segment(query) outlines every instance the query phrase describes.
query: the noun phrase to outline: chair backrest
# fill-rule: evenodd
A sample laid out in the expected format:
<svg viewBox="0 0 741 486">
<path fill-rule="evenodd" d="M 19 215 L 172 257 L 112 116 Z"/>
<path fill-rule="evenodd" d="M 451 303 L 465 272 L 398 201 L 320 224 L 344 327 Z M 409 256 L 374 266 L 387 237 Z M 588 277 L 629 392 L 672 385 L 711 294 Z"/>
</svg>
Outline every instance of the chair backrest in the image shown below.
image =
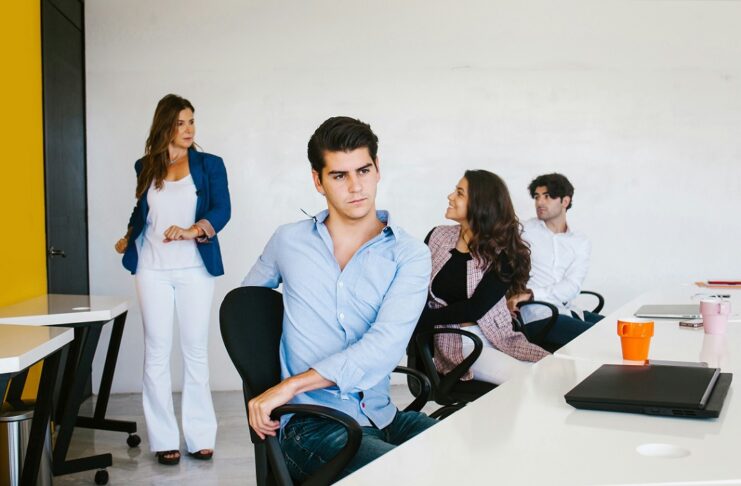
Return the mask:
<svg viewBox="0 0 741 486">
<path fill-rule="evenodd" d="M 223 342 L 231 359 L 242 379 L 246 403 L 269 388 L 279 383 L 281 378 L 280 369 L 279 346 L 282 333 L 283 305 L 282 294 L 272 289 L 261 287 L 240 287 L 229 292 L 220 306 L 220 325 Z M 262 443 L 261 439 L 250 429 L 252 443 Z"/>
</svg>

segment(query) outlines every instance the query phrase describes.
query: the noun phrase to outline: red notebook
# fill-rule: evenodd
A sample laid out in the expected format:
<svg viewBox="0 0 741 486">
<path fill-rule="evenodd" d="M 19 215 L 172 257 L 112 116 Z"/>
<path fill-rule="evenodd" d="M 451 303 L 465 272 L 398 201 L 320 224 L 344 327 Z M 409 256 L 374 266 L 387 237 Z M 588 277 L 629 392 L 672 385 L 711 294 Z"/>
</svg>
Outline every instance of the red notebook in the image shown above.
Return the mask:
<svg viewBox="0 0 741 486">
<path fill-rule="evenodd" d="M 694 282 L 698 287 L 713 288 L 729 289 L 736 288 L 741 288 L 741 281 L 733 280 L 709 280 L 706 282 Z"/>
</svg>

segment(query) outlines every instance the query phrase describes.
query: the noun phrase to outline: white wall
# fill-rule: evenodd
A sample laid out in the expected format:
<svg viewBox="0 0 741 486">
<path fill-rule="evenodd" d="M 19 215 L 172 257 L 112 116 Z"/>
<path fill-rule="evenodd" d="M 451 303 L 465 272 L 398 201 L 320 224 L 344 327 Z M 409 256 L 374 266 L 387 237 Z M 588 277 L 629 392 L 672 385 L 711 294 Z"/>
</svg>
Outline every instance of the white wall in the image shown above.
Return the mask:
<svg viewBox="0 0 741 486">
<path fill-rule="evenodd" d="M 86 5 L 88 166 L 91 289 L 94 293 L 130 296 L 132 304 L 113 391 L 139 391 L 141 382 L 142 330 L 131 278 L 123 269 L 112 245 L 123 234 L 134 199 L 134 160 L 140 157 L 156 102 L 169 91 L 188 97 L 196 107 L 199 144 L 226 160 L 232 194 L 233 219 L 220 236 L 227 272 L 217 283 L 210 346 L 212 388 L 237 389 L 239 382 L 222 346 L 217 323 L 218 304 L 228 290 L 238 285 L 276 226 L 302 217 L 299 207 L 313 213 L 323 208 L 323 200 L 312 189 L 305 151 L 309 136 L 320 122 L 332 115 L 348 114 L 369 122 L 379 136 L 382 177 L 378 206 L 390 209 L 400 223 L 421 239 L 431 227 L 442 222 L 446 195 L 466 168 L 485 168 L 500 174 L 508 183 L 521 219 L 533 216 L 532 203 L 525 188 L 534 175 L 557 170 L 568 175 L 577 189 L 569 222 L 593 240 L 593 262 L 586 286 L 605 293 L 608 312 L 642 291 L 662 284 L 741 275 L 738 255 L 741 159 L 741 1 L 483 1 L 447 2 L 438 0 L 376 1 L 313 1 L 87 0 Z M 180 381 L 181 367 L 175 366 L 175 384 Z"/>
</svg>

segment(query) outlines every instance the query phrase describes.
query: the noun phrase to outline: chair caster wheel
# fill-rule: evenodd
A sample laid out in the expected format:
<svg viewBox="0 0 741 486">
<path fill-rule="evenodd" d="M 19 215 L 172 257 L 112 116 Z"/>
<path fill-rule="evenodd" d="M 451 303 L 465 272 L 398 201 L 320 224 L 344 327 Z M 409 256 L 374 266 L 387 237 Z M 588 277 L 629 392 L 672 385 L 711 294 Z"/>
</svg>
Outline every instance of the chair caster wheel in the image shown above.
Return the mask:
<svg viewBox="0 0 741 486">
<path fill-rule="evenodd" d="M 102 469 L 104 470 L 98 470 L 95 474 L 94 480 L 96 485 L 104 485 L 108 483 L 109 479 L 109 475 L 107 471 L 108 470 Z"/>
<path fill-rule="evenodd" d="M 137 447 L 141 442 L 141 438 L 136 434 L 130 434 L 126 440 L 129 447 Z"/>
</svg>

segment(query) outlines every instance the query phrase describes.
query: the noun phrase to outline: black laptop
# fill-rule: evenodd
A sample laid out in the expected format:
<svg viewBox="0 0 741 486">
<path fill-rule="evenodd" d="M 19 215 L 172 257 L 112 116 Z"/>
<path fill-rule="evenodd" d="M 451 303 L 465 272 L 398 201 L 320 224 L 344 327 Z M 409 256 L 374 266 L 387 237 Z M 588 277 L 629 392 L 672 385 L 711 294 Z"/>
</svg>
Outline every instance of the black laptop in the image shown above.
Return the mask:
<svg viewBox="0 0 741 486">
<path fill-rule="evenodd" d="M 721 373 L 719 368 L 713 368 L 693 366 L 671 366 L 650 364 L 642 366 L 620 365 L 603 365 L 566 394 L 564 399 L 575 408 L 685 417 L 718 417 L 732 380 L 732 373 Z"/>
</svg>

